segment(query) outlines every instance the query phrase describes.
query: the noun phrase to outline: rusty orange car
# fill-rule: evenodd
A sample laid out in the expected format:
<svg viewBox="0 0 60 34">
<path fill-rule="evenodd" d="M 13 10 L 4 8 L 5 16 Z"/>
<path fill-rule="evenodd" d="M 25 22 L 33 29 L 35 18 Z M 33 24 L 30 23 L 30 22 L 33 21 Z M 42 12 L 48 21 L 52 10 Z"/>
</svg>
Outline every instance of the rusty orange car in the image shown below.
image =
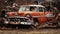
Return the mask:
<svg viewBox="0 0 60 34">
<path fill-rule="evenodd" d="M 18 11 L 7 11 L 5 14 L 4 23 L 7 24 L 17 24 L 30 25 L 35 25 L 33 24 L 38 23 L 38 25 L 44 24 L 54 19 L 55 16 L 53 11 L 52 10 L 48 11 L 47 10 L 45 7 L 46 6 L 40 5 L 21 5 Z"/>
</svg>

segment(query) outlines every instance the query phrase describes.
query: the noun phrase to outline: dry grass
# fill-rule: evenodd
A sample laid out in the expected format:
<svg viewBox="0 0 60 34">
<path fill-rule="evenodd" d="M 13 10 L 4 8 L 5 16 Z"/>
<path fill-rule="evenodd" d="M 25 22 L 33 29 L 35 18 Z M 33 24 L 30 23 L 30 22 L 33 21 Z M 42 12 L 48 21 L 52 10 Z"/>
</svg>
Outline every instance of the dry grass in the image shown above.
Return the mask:
<svg viewBox="0 0 60 34">
<path fill-rule="evenodd" d="M 40 30 L 0 30 L 0 34 L 60 34 L 60 29 L 42 29 Z"/>
</svg>

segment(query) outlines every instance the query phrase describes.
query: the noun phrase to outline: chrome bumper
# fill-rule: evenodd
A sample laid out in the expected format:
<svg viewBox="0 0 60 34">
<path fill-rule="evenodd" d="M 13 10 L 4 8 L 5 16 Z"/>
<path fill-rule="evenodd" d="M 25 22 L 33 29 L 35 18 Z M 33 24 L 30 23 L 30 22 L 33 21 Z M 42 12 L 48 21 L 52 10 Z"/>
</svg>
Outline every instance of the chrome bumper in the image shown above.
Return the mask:
<svg viewBox="0 0 60 34">
<path fill-rule="evenodd" d="M 33 23 L 29 18 L 26 18 L 26 17 L 19 17 L 19 18 L 14 18 L 14 20 L 17 20 L 17 21 L 10 21 L 12 18 L 11 19 L 9 18 L 4 20 L 4 24 L 22 24 L 22 25 L 32 25 Z M 21 19 L 23 19 L 22 21 Z M 26 19 L 26 20 L 25 19 Z M 24 21 L 25 20 L 25 21 Z"/>
</svg>

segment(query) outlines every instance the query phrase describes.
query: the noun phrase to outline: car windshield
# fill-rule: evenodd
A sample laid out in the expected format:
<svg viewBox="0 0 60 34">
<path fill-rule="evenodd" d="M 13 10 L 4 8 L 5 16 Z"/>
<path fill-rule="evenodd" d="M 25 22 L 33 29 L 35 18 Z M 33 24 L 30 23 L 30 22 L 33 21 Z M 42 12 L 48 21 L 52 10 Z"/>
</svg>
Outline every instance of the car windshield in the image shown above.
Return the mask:
<svg viewBox="0 0 60 34">
<path fill-rule="evenodd" d="M 46 9 L 42 7 L 30 6 L 20 6 L 19 12 L 25 12 L 23 11 L 28 12 L 33 11 L 37 12 L 41 12 L 42 10 L 42 12 Z"/>
</svg>

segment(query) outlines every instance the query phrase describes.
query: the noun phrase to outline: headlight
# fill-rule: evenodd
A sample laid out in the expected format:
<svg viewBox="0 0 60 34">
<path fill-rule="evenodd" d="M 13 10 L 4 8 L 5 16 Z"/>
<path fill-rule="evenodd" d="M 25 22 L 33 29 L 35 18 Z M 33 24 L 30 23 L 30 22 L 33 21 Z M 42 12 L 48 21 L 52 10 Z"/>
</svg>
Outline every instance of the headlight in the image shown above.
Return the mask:
<svg viewBox="0 0 60 34">
<path fill-rule="evenodd" d="M 5 17 L 7 17 L 7 14 L 5 14 Z"/>
<path fill-rule="evenodd" d="M 3 22 L 6 24 L 7 24 L 10 22 L 8 21 Z"/>
</svg>

